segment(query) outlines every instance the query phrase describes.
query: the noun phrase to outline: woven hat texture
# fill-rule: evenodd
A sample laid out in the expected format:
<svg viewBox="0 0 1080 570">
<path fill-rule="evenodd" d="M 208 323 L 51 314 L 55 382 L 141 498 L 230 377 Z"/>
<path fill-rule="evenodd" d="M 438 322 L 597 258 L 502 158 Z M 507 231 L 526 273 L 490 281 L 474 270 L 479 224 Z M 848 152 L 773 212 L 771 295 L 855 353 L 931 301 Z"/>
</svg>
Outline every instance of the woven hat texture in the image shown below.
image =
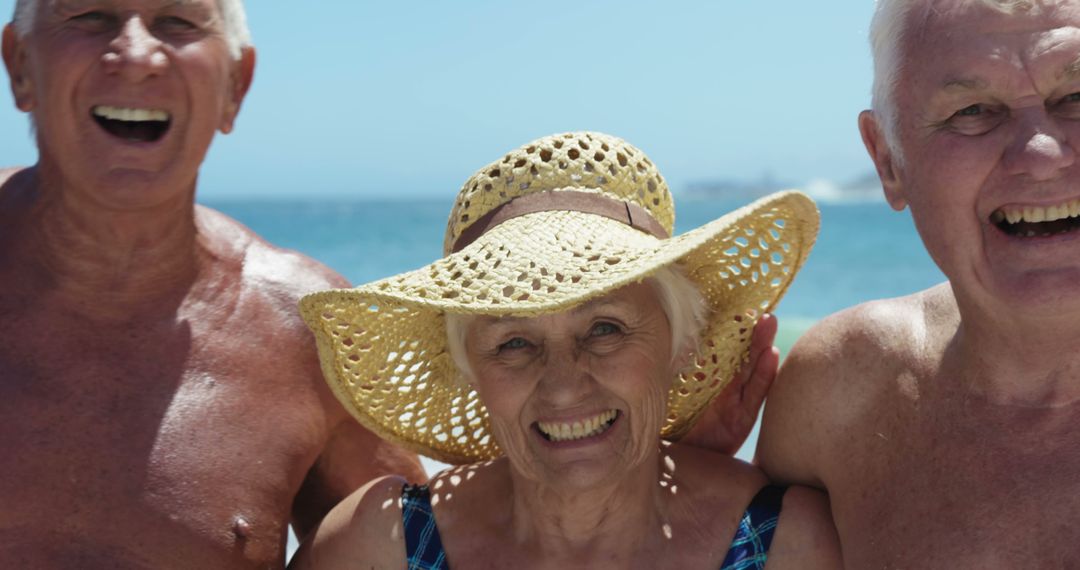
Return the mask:
<svg viewBox="0 0 1080 570">
<path fill-rule="evenodd" d="M 595 194 L 619 203 L 630 203 L 644 209 L 670 235 L 674 222 L 674 203 L 664 178 L 641 151 L 618 138 L 586 131 L 547 137 L 523 146 L 475 173 L 460 190 L 449 219 L 444 244 L 445 256 L 427 266 L 352 289 L 329 290 L 308 295 L 300 303 L 301 313 L 315 334 L 324 375 L 337 397 L 363 425 L 381 436 L 427 456 L 453 464 L 476 462 L 502 455 L 490 432 L 487 413 L 476 392 L 461 380 L 447 348 L 444 313 L 532 316 L 561 311 L 643 279 L 667 264 L 677 263 L 698 287 L 709 305 L 710 315 L 693 362 L 672 384 L 662 436 L 673 440 L 685 434 L 709 402 L 731 378 L 748 351 L 752 329 L 760 315 L 773 309 L 806 259 L 818 232 L 819 218 L 812 200 L 796 191 L 773 194 L 677 237 L 662 239 L 618 220 L 592 213 L 557 209 L 528 213 L 498 223 L 462 248 L 459 240 L 471 225 L 509 204 L 545 198 L 534 194 L 561 192 Z"/>
</svg>

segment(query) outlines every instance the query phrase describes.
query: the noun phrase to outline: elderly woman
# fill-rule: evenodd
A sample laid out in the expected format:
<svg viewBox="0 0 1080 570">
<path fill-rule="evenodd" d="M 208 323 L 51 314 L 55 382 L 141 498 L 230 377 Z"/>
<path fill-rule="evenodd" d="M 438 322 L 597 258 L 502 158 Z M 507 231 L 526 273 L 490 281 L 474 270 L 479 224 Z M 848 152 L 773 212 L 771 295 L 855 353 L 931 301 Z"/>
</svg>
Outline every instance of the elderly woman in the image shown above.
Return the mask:
<svg viewBox="0 0 1080 570">
<path fill-rule="evenodd" d="M 407 486 L 398 478 L 376 479 L 334 509 L 293 560 L 294 568 L 768 568 L 834 568 L 840 565 L 836 536 L 824 495 L 806 488 L 774 488 L 757 469 L 730 457 L 676 443 L 730 378 L 746 352 L 755 320 L 776 303 L 807 256 L 819 225 L 815 207 L 804 195 L 791 192 L 771 196 L 678 237 L 670 237 L 674 219 L 672 198 L 661 176 L 642 152 L 619 139 L 596 133 L 576 133 L 538 139 L 480 170 L 463 186 L 449 219 L 443 258 L 424 268 L 354 289 L 322 292 L 304 298 L 300 309 L 317 336 L 324 372 L 338 397 L 368 429 L 421 453 L 459 466 L 435 476 L 427 486 Z"/>
</svg>

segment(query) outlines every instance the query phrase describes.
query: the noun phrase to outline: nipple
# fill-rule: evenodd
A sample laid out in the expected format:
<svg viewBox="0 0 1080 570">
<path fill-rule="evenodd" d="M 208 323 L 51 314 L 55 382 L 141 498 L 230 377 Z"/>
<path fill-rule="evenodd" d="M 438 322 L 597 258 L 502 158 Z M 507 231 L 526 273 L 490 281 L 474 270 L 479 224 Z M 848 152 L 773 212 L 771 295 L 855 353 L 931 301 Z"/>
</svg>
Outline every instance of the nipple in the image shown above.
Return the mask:
<svg viewBox="0 0 1080 570">
<path fill-rule="evenodd" d="M 237 515 L 234 519 L 234 522 L 232 530 L 238 541 L 245 541 L 251 537 L 252 529 L 250 522 L 242 516 Z"/>
</svg>

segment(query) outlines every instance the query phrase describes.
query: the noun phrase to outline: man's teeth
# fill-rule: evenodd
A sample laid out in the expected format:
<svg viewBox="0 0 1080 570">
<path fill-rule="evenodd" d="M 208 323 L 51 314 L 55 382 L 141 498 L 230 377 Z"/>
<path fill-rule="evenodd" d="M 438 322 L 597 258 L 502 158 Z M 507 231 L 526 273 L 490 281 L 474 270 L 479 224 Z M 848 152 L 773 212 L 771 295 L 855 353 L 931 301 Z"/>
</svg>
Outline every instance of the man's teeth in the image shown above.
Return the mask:
<svg viewBox="0 0 1080 570">
<path fill-rule="evenodd" d="M 992 223 L 1000 223 L 1005 220 L 1010 224 L 1016 224 L 1022 222 L 1034 223 L 1047 222 L 1070 218 L 1080 217 L 1080 200 L 1073 200 L 1057 205 L 1046 207 L 1031 206 L 1021 207 L 1005 207 L 994 212 L 991 218 Z"/>
<path fill-rule="evenodd" d="M 616 410 L 610 410 L 587 419 L 570 423 L 562 422 L 538 422 L 538 428 L 549 439 L 556 442 L 574 440 L 597 436 L 605 431 L 611 426 L 617 415 Z"/>
<path fill-rule="evenodd" d="M 138 122 L 153 121 L 162 122 L 169 121 L 170 117 L 169 113 L 163 110 L 153 109 L 125 108 L 106 106 L 95 106 L 92 111 L 94 115 L 105 119 L 132 122 Z"/>
</svg>

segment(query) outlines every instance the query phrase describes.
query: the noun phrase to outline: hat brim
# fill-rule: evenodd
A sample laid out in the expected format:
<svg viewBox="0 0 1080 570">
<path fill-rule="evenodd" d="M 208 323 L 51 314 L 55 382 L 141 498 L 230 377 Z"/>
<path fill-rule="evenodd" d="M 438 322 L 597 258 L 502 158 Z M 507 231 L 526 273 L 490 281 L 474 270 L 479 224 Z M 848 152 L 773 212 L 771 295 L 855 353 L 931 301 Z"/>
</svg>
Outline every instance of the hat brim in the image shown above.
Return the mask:
<svg viewBox="0 0 1080 570">
<path fill-rule="evenodd" d="M 533 316 L 564 310 L 645 278 L 669 263 L 678 263 L 703 294 L 711 313 L 693 362 L 674 382 L 669 394 L 667 419 L 660 436 L 674 440 L 683 435 L 736 372 L 748 350 L 753 327 L 760 315 L 773 309 L 805 261 L 816 237 L 820 219 L 812 201 L 801 193 L 790 191 L 771 195 L 684 234 L 662 240 L 601 216 L 569 211 L 538 212 L 503 222 L 466 248 L 419 269 L 353 289 L 324 291 L 305 296 L 300 305 L 302 316 L 315 333 L 323 372 L 338 399 L 364 426 L 384 438 L 429 457 L 452 464 L 472 463 L 502 455 L 491 434 L 486 410 L 475 391 L 460 381 L 447 347 L 445 313 Z"/>
</svg>

